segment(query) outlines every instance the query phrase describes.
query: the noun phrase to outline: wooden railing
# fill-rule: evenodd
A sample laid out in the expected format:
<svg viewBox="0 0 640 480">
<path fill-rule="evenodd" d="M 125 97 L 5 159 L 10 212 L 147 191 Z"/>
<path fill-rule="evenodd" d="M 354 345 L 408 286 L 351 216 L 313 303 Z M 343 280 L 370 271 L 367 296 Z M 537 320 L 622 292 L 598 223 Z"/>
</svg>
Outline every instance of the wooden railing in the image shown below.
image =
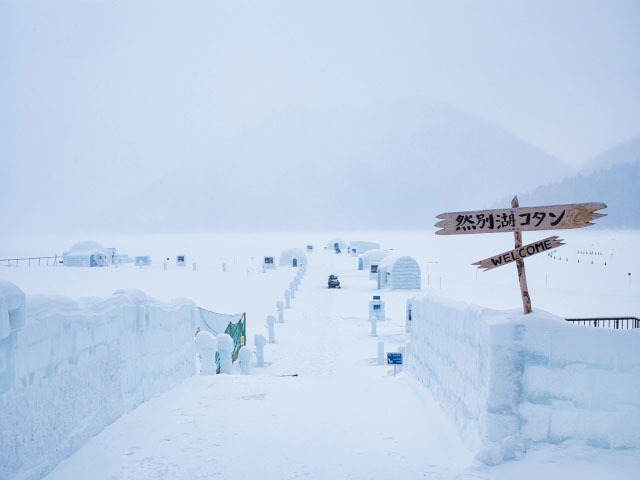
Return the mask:
<svg viewBox="0 0 640 480">
<path fill-rule="evenodd" d="M 44 266 L 57 266 L 61 261 L 63 257 L 55 255 L 55 256 L 32 257 L 16 258 L 12 258 L 0 259 L 0 266 L 11 267 L 16 267 L 20 265 L 21 261 L 23 265 L 25 264 L 28 266 L 42 266 L 44 262 Z"/>
<path fill-rule="evenodd" d="M 624 329 L 631 329 L 640 328 L 640 318 L 628 316 L 630 317 L 605 317 L 583 318 L 567 318 L 566 321 L 576 324 L 599 328 Z"/>
</svg>

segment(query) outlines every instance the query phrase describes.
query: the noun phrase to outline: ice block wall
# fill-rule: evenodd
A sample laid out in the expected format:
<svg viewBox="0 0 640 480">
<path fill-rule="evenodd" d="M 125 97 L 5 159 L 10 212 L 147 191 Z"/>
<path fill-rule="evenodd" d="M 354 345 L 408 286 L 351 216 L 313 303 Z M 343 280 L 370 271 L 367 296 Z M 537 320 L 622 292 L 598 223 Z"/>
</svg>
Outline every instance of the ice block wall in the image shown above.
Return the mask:
<svg viewBox="0 0 640 480">
<path fill-rule="evenodd" d="M 0 320 L 10 319 L 8 332 L 0 341 L 0 478 L 40 478 L 81 446 L 86 440 L 141 403 L 165 391 L 194 373 L 194 337 L 196 308 L 192 301 L 178 300 L 165 304 L 148 297 L 140 291 L 118 291 L 108 299 L 81 299 L 76 302 L 68 298 L 36 295 L 26 297 L 13 285 L 0 281 Z"/>
<path fill-rule="evenodd" d="M 410 299 L 413 315 L 411 331 L 409 367 L 412 373 L 430 389 L 434 397 L 455 422 L 468 445 L 478 451 L 479 458 L 489 464 L 497 463 L 524 453 L 529 445 L 540 443 L 557 444 L 572 440 L 602 448 L 640 448 L 640 330 L 616 330 L 574 325 L 546 312 L 536 311 L 526 316 L 518 311 L 497 311 L 426 295 Z"/>
</svg>

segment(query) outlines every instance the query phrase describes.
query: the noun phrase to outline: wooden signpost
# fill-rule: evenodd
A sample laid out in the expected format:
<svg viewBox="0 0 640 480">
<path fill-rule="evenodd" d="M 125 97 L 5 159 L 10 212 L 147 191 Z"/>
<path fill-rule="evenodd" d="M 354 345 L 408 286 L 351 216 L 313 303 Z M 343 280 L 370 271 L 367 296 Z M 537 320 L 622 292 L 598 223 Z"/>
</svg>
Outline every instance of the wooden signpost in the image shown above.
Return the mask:
<svg viewBox="0 0 640 480">
<path fill-rule="evenodd" d="M 444 213 L 436 217 L 441 220 L 434 225 L 442 229 L 435 232 L 440 235 L 491 233 L 514 232 L 515 246 L 513 250 L 473 263 L 485 271 L 514 262 L 516 263 L 525 315 L 531 313 L 531 302 L 528 290 L 523 259 L 564 245 L 563 240 L 556 235 L 527 245 L 522 245 L 522 231 L 552 230 L 581 228 L 593 225 L 592 221 L 607 215 L 596 212 L 607 207 L 604 203 L 573 204 L 520 208 L 517 196 L 512 199 L 511 209 L 499 209 L 476 211 Z"/>
<path fill-rule="evenodd" d="M 491 233 L 542 230 L 573 229 L 593 225 L 591 221 L 607 215 L 594 212 L 606 208 L 606 204 L 602 203 L 573 204 L 537 207 L 518 208 L 517 195 L 512 201 L 512 209 L 501 209 L 477 211 L 445 213 L 437 216 L 441 220 L 434 225 L 443 228 L 435 233 L 439 235 Z"/>
<path fill-rule="evenodd" d="M 557 236 L 553 236 L 544 239 L 501 254 L 496 256 L 485 259 L 474 263 L 478 268 L 482 268 L 486 271 L 512 262 L 520 260 L 533 255 L 557 248 L 558 247 L 564 245 L 563 240 L 558 238 Z"/>
</svg>

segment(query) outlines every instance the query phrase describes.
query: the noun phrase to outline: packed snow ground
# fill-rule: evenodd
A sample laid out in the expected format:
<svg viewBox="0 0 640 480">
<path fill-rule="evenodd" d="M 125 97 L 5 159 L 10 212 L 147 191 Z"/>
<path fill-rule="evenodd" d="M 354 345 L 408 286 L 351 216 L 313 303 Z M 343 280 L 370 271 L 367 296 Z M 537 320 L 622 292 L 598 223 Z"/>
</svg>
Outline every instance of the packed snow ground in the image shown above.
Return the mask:
<svg viewBox="0 0 640 480">
<path fill-rule="evenodd" d="M 0 268 L 0 275 L 30 293 L 109 296 L 115 288 L 136 287 L 160 299 L 191 297 L 202 307 L 227 313 L 247 311 L 249 344 L 255 333 L 264 333 L 264 315 L 275 313 L 275 304 L 294 273 L 289 268 L 263 274 L 259 268 L 262 254 L 278 255 L 285 248 L 313 243 L 319 250 L 309 256 L 309 267 L 291 310 L 285 310 L 285 324 L 276 324 L 276 345 L 266 345 L 266 369 L 253 369 L 251 376 L 194 377 L 120 418 L 53 471 L 49 478 L 246 478 L 250 475 L 271 478 L 387 478 L 392 476 L 439 478 L 618 478 L 637 478 L 640 462 L 637 451 L 611 451 L 567 444 L 529 451 L 523 459 L 490 468 L 473 462 L 473 453 L 465 449 L 453 425 L 423 386 L 403 373 L 393 378 L 389 367 L 375 365 L 376 341 L 384 339 L 387 352 L 404 344 L 404 300 L 415 292 L 381 292 L 390 321 L 378 325 L 378 338 L 368 337 L 367 305 L 376 287 L 365 272 L 356 271 L 357 259 L 322 251 L 319 236 L 276 235 L 259 237 L 214 236 L 123 239 L 133 248 L 148 247 L 145 251 L 132 251 L 125 245 L 113 244 L 128 254 L 152 254 L 155 264 L 147 270 L 128 267 L 101 269 L 43 268 Z M 577 235 L 565 248 L 570 262 L 541 255 L 526 262 L 534 305 L 564 316 L 640 313 L 638 291 L 633 282 L 639 260 L 633 249 L 639 235 L 604 232 Z M 430 233 L 349 235 L 383 242 L 383 246 L 417 257 L 422 267 L 424 289 L 434 289 L 447 296 L 498 308 L 513 308 L 520 305 L 514 266 L 476 276 L 468 263 L 511 248 L 508 241 L 489 242 L 481 236 L 452 239 L 448 243 Z M 186 253 L 189 268 L 170 267 L 166 273 L 157 258 Z M 608 253 L 607 265 L 597 263 L 598 255 L 577 264 L 579 245 Z M 337 273 L 344 287 L 341 291 L 326 289 L 327 274 Z M 35 255 L 27 242 L 13 245 L 15 256 Z M 191 256 L 198 264 L 197 272 L 191 271 Z M 33 246 L 48 248 L 41 238 Z M 227 262 L 228 271 L 222 274 L 221 261 Z"/>
</svg>

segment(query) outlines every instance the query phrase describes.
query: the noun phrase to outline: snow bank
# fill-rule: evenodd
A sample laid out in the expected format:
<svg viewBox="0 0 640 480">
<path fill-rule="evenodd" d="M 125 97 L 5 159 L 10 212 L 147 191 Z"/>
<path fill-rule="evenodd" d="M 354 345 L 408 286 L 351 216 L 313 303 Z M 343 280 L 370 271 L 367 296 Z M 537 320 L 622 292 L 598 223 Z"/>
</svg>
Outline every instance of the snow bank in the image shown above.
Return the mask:
<svg viewBox="0 0 640 480">
<path fill-rule="evenodd" d="M 0 341 L 4 340 L 10 335 L 11 331 L 22 327 L 25 321 L 26 311 L 25 294 L 16 286 L 10 282 L 0 281 Z M 0 392 L 3 392 L 2 381 L 0 377 Z M 0 366 L 4 365 L 0 361 Z"/>
<path fill-rule="evenodd" d="M 16 287 L 2 284 L 0 290 L 1 305 L 10 312 L 26 308 L 26 321 L 13 323 L 10 334 L 0 342 L 0 478 L 39 478 L 113 421 L 142 402 L 167 390 L 194 372 L 194 356 L 195 304 L 186 300 L 177 300 L 165 305 L 138 291 L 122 291 L 106 299 L 84 298 L 76 302 L 66 297 L 32 295 L 20 304 Z"/>
<path fill-rule="evenodd" d="M 468 445 L 479 451 L 479 459 L 491 465 L 522 454 L 527 446 L 538 443 L 558 444 L 571 440 L 602 448 L 640 448 L 640 348 L 640 331 L 599 329 L 569 324 L 563 319 L 541 311 L 525 316 L 517 311 L 497 311 L 429 296 L 411 298 L 412 317 L 409 368 L 432 392 L 437 401 L 453 418 Z"/>
</svg>

